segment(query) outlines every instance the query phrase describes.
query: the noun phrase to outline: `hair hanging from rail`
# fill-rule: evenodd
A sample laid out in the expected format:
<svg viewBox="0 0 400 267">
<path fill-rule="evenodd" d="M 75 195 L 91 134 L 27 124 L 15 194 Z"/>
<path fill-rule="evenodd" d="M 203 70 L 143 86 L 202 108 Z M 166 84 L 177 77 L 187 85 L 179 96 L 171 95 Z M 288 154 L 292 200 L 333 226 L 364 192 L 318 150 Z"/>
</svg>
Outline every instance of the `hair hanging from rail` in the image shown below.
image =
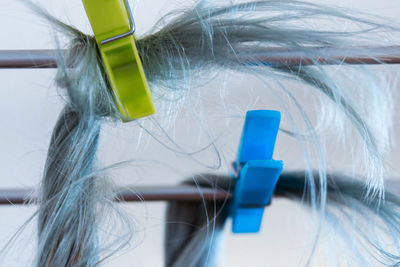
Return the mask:
<svg viewBox="0 0 400 267">
<path fill-rule="evenodd" d="M 261 0 L 241 2 L 198 1 L 192 8 L 172 12 L 163 17 L 150 33 L 138 37 L 137 45 L 151 90 L 162 111 L 174 118 L 178 103 L 169 100 L 177 96 L 183 98 L 189 89 L 186 85 L 193 80 L 200 80 L 205 83 L 214 78 L 214 73 L 223 70 L 245 73 L 264 82 L 266 89 L 274 93 L 282 106 L 282 111 L 292 124 L 292 130 L 283 130 L 298 141 L 303 149 L 304 172 L 283 172 L 274 195 L 284 197 L 303 204 L 318 214 L 321 224 L 328 222 L 338 233 L 338 239 L 342 238 L 359 266 L 374 266 L 377 262 L 392 265 L 400 263 L 399 239 L 400 233 L 399 197 L 385 191 L 383 180 L 384 174 L 383 155 L 390 143 L 394 111 L 392 102 L 393 94 L 390 87 L 380 87 L 364 65 L 360 68 L 369 86 L 345 86 L 317 61 L 323 55 L 314 47 L 350 47 L 364 44 L 368 36 L 379 36 L 367 41 L 379 44 L 381 33 L 397 30 L 361 13 L 352 15 L 350 11 L 298 1 Z M 113 194 L 108 190 L 110 182 L 96 163 L 96 152 L 102 123 L 120 118 L 93 36 L 88 35 L 60 21 L 36 5 L 31 3 L 32 8 L 58 31 L 68 37 L 70 41 L 66 54 L 59 57 L 56 85 L 63 90 L 65 106 L 54 128 L 41 185 L 38 210 L 39 232 L 37 256 L 34 265 L 38 267 L 51 266 L 97 266 L 129 242 L 131 235 L 129 220 L 112 204 Z M 166 223 L 165 265 L 170 267 L 203 266 L 215 266 L 218 243 L 227 215 L 229 201 L 191 203 L 171 203 L 167 213 L 168 220 L 183 223 Z M 327 175 L 326 156 L 320 137 L 320 129 L 327 129 L 340 140 L 355 146 L 350 149 L 366 171 L 364 179 L 357 179 L 338 174 Z M 287 48 L 302 51 L 315 62 L 311 65 L 291 66 L 287 64 L 270 64 L 258 56 L 269 48 Z M 315 92 L 322 102 L 316 115 L 320 124 L 316 127 L 303 109 L 303 105 L 281 81 L 292 81 L 304 84 L 305 93 Z M 196 185 L 233 190 L 234 180 L 213 175 L 193 176 Z M 348 30 L 336 30 L 323 25 L 316 29 L 310 21 L 326 22 L 331 20 L 352 25 Z M 129 235 L 103 235 L 112 232 L 109 218 L 120 223 Z M 288 110 L 289 103 L 297 108 L 297 114 Z M 300 124 L 306 125 L 306 135 Z M 388 238 L 393 246 L 386 246 Z M 355 215 L 360 221 L 352 221 Z M 385 235 L 385 240 L 380 239 L 381 234 Z M 358 69 L 341 64 L 348 68 Z M 308 264 L 312 260 L 312 252 Z"/>
<path fill-rule="evenodd" d="M 334 266 L 336 260 L 341 264 L 348 263 L 344 266 L 374 266 L 378 264 L 386 266 L 396 266 L 400 262 L 399 253 L 400 197 L 388 191 L 385 192 L 385 201 L 381 202 L 380 198 L 365 199 L 365 187 L 362 181 L 353 177 L 337 173 L 327 175 L 327 202 L 323 221 L 336 232 L 334 243 L 335 247 L 329 245 L 330 254 L 335 255 L 340 255 L 340 259 L 334 258 L 330 259 Z M 179 267 L 190 266 L 194 267 L 215 266 L 218 261 L 218 248 L 221 244 L 221 238 L 229 211 L 229 202 L 225 200 L 194 202 L 176 201 L 169 203 L 167 210 L 167 223 L 165 235 L 165 245 L 166 267 Z M 295 172 L 282 172 L 274 193 L 275 198 L 282 197 L 311 208 L 313 200 L 303 192 L 308 182 L 307 174 L 303 171 Z M 191 184 L 197 184 L 204 188 L 211 187 L 233 192 L 235 184 L 230 176 L 217 176 L 210 174 L 196 175 L 184 183 Z M 314 173 L 313 177 L 317 190 L 321 190 L 319 173 Z M 307 264 L 311 263 L 312 258 L 308 258 Z M 347 250 L 346 256 L 342 253 Z"/>
</svg>

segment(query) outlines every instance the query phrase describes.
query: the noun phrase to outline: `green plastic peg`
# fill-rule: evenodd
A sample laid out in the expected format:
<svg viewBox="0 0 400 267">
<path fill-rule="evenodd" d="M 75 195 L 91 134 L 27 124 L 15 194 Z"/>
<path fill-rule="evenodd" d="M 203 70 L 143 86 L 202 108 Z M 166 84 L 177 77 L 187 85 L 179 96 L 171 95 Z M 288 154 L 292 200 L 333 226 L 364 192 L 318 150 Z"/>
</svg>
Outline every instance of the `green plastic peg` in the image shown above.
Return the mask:
<svg viewBox="0 0 400 267">
<path fill-rule="evenodd" d="M 97 43 L 111 87 L 112 87 L 116 102 L 121 113 L 123 121 L 129 121 L 154 114 L 155 110 L 150 91 L 145 75 L 141 60 L 136 47 L 134 35 L 130 34 L 122 38 L 110 41 L 104 42 L 104 41 L 128 32 L 132 30 L 133 21 L 131 19 L 127 4 L 124 0 L 82 0 L 95 36 Z"/>
</svg>

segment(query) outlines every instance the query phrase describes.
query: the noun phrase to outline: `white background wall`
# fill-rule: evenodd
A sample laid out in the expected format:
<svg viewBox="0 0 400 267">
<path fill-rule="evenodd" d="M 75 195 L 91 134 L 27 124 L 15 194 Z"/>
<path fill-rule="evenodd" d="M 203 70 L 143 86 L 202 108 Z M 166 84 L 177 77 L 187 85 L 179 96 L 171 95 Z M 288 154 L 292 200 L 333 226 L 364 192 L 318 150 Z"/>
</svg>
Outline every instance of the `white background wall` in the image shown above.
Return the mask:
<svg viewBox="0 0 400 267">
<path fill-rule="evenodd" d="M 32 186 L 37 187 L 40 180 L 50 135 L 62 103 L 52 82 L 55 70 L 0 70 L 0 155 L 1 169 L 0 188 L 18 188 Z M 309 229 L 313 226 L 301 207 L 284 200 L 277 200 L 266 211 L 262 232 L 257 235 L 234 236 L 229 233 L 229 224 L 226 231 L 224 248 L 220 252 L 223 266 L 296 266 L 303 263 L 312 244 Z M 110 171 L 110 177 L 118 183 L 131 184 L 175 184 L 194 173 L 208 171 L 204 167 L 170 151 L 145 134 L 138 142 L 141 133 L 134 124 L 120 126 L 112 125 L 104 126 L 99 156 L 104 165 L 130 159 L 147 161 L 139 163 L 134 162 L 116 170 Z M 223 166 L 220 171 L 224 172 L 235 156 L 244 110 L 254 108 L 280 109 L 264 92 L 265 99 L 260 100 L 253 95 L 261 94 L 256 81 L 248 83 L 246 77 L 239 77 L 236 83 L 229 83 L 223 87 L 222 83 L 212 86 L 223 90 L 209 90 L 203 88 L 192 97 L 204 99 L 202 103 L 203 119 L 213 136 L 225 136 L 217 139 L 217 145 L 223 156 Z M 131 246 L 108 262 L 105 266 L 162 266 L 162 247 L 165 203 L 121 204 L 121 206 L 134 218 L 137 232 Z M 55 48 L 54 33 L 45 22 L 33 14 L 17 0 L 0 0 L 0 49 L 32 49 Z M 180 6 L 187 1 L 167 0 L 142 1 L 137 1 L 135 16 L 138 36 L 148 31 L 161 15 Z M 199 134 L 199 127 L 187 113 L 182 112 L 174 125 L 168 128 L 176 141 L 188 151 L 198 150 L 210 141 L 203 134 Z M 91 31 L 80 0 L 43 0 L 39 2 L 59 18 L 86 32 Z M 24 229 L 5 259 L 0 259 L 0 266 L 28 266 L 32 259 L 35 241 L 35 220 Z M 0 246 L 4 245 L 9 239 L 35 211 L 35 206 L 0 206 Z M 400 14 L 400 3 L 395 0 L 374 1 L 370 0 L 324 1 L 347 7 L 354 7 L 373 14 L 394 17 Z M 286 166 L 300 169 L 302 165 L 297 159 L 301 155 L 292 139 L 280 135 L 274 158 L 285 160 Z M 400 176 L 400 169 L 396 163 L 400 158 L 395 151 L 389 159 L 391 176 Z M 210 150 L 196 156 L 202 164 L 215 164 L 215 154 Z M 221 107 L 218 99 L 220 92 L 224 92 L 226 107 Z M 326 231 L 323 238 L 329 239 L 332 233 Z M 153 129 L 155 135 L 164 140 L 160 133 Z M 162 119 L 164 114 L 159 114 L 158 118 Z M 151 123 L 144 123 L 151 128 Z"/>
</svg>

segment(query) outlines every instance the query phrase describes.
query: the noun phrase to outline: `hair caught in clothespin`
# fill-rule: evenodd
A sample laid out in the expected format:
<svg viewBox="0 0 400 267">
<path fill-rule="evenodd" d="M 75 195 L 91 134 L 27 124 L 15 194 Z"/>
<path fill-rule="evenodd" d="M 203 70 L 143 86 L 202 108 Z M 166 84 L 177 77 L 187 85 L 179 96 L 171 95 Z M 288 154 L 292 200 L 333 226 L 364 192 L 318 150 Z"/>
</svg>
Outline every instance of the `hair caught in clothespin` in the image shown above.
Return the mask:
<svg viewBox="0 0 400 267">
<path fill-rule="evenodd" d="M 280 122 L 281 115 L 279 111 L 265 110 L 255 110 L 247 112 L 240 142 L 237 160 L 234 165 L 237 175 L 237 179 L 230 212 L 232 219 L 232 232 L 237 233 L 257 233 L 260 229 L 263 214 L 265 206 L 269 205 L 272 196 L 276 185 L 283 168 L 283 162 L 272 159 L 273 152 Z"/>
<path fill-rule="evenodd" d="M 96 39 L 96 40 L 113 93 L 123 121 L 129 121 L 154 114 L 155 110 L 148 84 L 146 79 L 141 60 L 136 47 L 134 35 L 135 27 L 134 20 L 127 0 L 82 0 Z"/>
</svg>

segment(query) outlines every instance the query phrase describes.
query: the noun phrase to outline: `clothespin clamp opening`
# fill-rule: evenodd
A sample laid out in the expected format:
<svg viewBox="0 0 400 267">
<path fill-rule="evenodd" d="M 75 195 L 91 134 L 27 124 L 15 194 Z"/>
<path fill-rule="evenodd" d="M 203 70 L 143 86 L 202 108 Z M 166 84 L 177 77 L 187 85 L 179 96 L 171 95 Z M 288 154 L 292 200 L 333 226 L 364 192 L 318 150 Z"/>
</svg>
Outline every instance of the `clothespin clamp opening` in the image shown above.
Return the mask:
<svg viewBox="0 0 400 267">
<path fill-rule="evenodd" d="M 232 228 L 232 232 L 237 233 L 257 233 L 260 229 L 263 214 L 265 206 L 269 205 L 276 185 L 283 168 L 283 162 L 272 159 L 273 152 L 280 122 L 280 111 L 264 110 L 255 110 L 247 112 L 240 143 L 237 161 L 233 164 L 238 176 L 231 206 Z"/>
<path fill-rule="evenodd" d="M 96 40 L 113 93 L 123 121 L 129 121 L 154 114 L 155 110 L 150 91 L 145 75 L 143 67 L 136 45 L 134 35 L 135 29 L 135 25 L 131 10 L 127 0 L 82 0 L 96 39 Z"/>
</svg>

